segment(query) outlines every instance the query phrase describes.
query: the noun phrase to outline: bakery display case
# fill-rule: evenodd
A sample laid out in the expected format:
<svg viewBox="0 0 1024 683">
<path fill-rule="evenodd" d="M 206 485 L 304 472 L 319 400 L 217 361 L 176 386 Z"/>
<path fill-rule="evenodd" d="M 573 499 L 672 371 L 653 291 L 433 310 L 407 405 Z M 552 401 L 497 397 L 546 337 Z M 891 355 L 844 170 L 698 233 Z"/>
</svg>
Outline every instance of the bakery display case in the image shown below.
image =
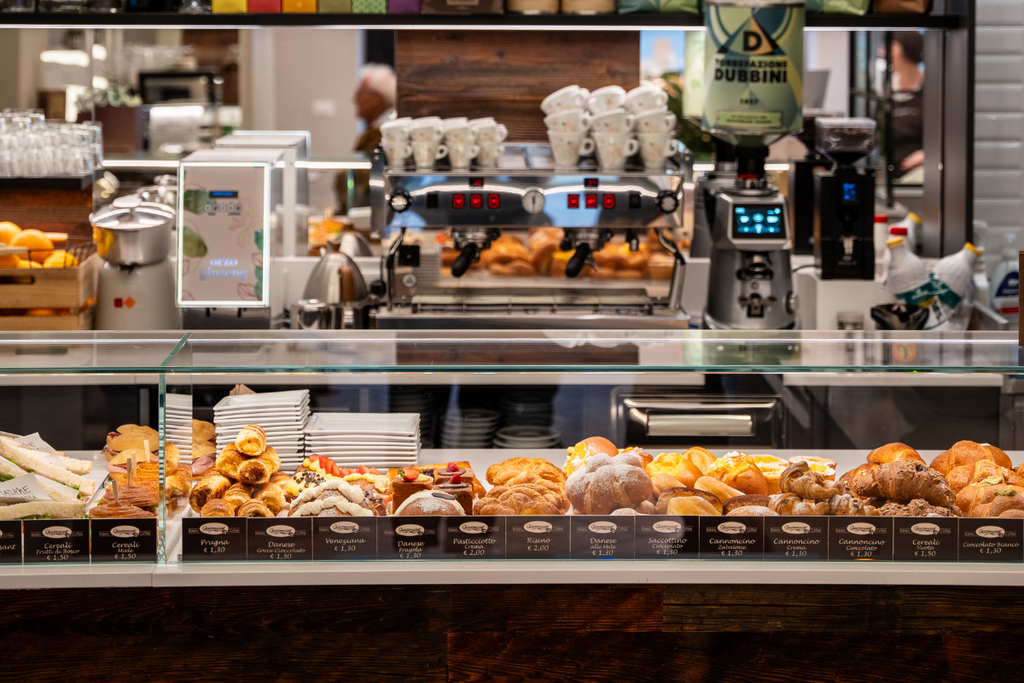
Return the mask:
<svg viewBox="0 0 1024 683">
<path fill-rule="evenodd" d="M 52 573 L 54 563 L 94 576 L 117 564 L 149 575 L 153 585 L 215 582 L 228 571 L 242 582 L 288 582 L 308 574 L 339 583 L 434 582 L 455 570 L 491 583 L 578 580 L 581 567 L 586 581 L 639 580 L 662 582 L 803 581 L 912 583 L 931 580 L 1015 582 L 1024 559 L 1024 471 L 1021 467 L 1017 338 L 1005 333 L 936 334 L 837 332 L 735 333 L 695 331 L 352 332 L 348 333 L 202 332 L 131 337 L 104 334 L 16 335 L 0 342 L 0 375 L 8 408 L 0 418 L 2 569 L 27 581 Z M 37 481 L 26 501 L 7 489 Z M 49 415 L 29 411 L 45 399 Z M 91 400 L 102 387 L 107 404 Z"/>
</svg>

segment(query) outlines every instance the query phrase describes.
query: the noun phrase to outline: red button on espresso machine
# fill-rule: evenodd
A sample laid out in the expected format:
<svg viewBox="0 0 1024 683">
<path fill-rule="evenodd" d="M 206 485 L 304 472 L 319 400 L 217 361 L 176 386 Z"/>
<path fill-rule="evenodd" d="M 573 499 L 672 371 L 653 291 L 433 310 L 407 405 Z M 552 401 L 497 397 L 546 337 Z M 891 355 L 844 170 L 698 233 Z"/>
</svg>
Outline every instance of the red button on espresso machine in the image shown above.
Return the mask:
<svg viewBox="0 0 1024 683">
<path fill-rule="evenodd" d="M 452 194 L 452 207 L 455 209 L 461 209 L 465 208 L 466 199 L 464 194 Z"/>
<path fill-rule="evenodd" d="M 569 209 L 578 209 L 580 205 L 580 199 L 578 194 L 568 194 L 567 197 L 567 205 Z"/>
<path fill-rule="evenodd" d="M 614 194 L 606 194 L 602 196 L 602 204 L 605 209 L 614 209 L 616 204 L 616 199 Z"/>
<path fill-rule="evenodd" d="M 598 207 L 598 201 L 597 194 L 589 193 L 585 195 L 585 202 L 586 208 L 590 209 L 594 209 Z"/>
<path fill-rule="evenodd" d="M 478 209 L 482 208 L 483 204 L 483 198 L 482 194 L 476 193 L 470 194 L 470 208 L 474 209 Z"/>
<path fill-rule="evenodd" d="M 487 199 L 487 204 L 489 209 L 500 209 L 500 194 L 488 194 Z"/>
</svg>

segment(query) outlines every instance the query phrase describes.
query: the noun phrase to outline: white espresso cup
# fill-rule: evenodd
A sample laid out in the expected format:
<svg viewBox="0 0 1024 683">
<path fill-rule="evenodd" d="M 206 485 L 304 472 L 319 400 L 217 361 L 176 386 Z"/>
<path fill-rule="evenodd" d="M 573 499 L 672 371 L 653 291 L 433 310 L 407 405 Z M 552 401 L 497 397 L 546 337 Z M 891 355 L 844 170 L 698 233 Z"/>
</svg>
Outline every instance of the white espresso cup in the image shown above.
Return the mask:
<svg viewBox="0 0 1024 683">
<path fill-rule="evenodd" d="M 668 97 L 666 92 L 654 86 L 644 85 L 630 91 L 626 97 L 624 105 L 626 109 L 636 115 L 651 111 L 665 110 L 667 105 Z"/>
<path fill-rule="evenodd" d="M 592 123 L 592 128 L 593 132 L 602 133 L 628 133 L 634 128 L 634 116 L 628 113 L 625 109 L 618 108 L 609 110 L 594 117 Z"/>
<path fill-rule="evenodd" d="M 544 118 L 544 122 L 549 131 L 561 133 L 585 133 L 591 128 L 591 115 L 583 109 L 568 109 L 548 116 Z"/>
<path fill-rule="evenodd" d="M 613 109 L 621 108 L 626 98 L 626 92 L 622 87 L 615 85 L 600 88 L 594 91 L 587 100 L 587 108 L 592 114 L 597 115 L 601 114 Z"/>
<path fill-rule="evenodd" d="M 551 145 L 552 155 L 557 168 L 576 168 L 579 164 L 580 156 L 594 152 L 594 141 L 582 133 L 560 133 L 548 131 L 548 137 Z"/>
<path fill-rule="evenodd" d="M 560 89 L 549 95 L 541 102 L 541 109 L 547 116 L 563 110 L 570 109 L 578 109 L 583 107 L 589 95 L 589 91 L 577 85 L 571 85 Z"/>
<path fill-rule="evenodd" d="M 448 145 L 450 149 L 453 144 L 461 144 L 465 145 L 475 143 L 477 139 L 477 131 L 469 126 L 468 122 L 463 125 L 453 126 L 445 129 L 445 141 Z"/>
<path fill-rule="evenodd" d="M 507 138 L 508 132 L 507 128 L 502 124 L 496 123 L 495 119 L 489 118 L 476 119 L 469 122 L 470 127 L 476 131 L 477 136 L 476 141 L 482 147 L 487 144 L 496 145 L 502 142 Z"/>
<path fill-rule="evenodd" d="M 410 116 L 385 122 L 380 127 L 382 142 L 397 144 L 407 142 L 409 135 L 409 128 L 413 120 Z"/>
<path fill-rule="evenodd" d="M 441 141 L 444 133 L 443 124 L 442 120 L 438 117 L 423 117 L 412 121 L 409 126 L 409 136 L 412 142 L 423 142 L 432 141 L 436 143 Z"/>
<path fill-rule="evenodd" d="M 669 133 L 674 132 L 677 124 L 677 119 L 674 113 L 662 110 L 654 110 L 639 115 L 635 117 L 635 130 L 638 134 Z"/>
<path fill-rule="evenodd" d="M 493 168 L 497 165 L 497 161 L 505 151 L 505 146 L 496 142 L 479 142 L 479 151 L 475 159 L 477 167 L 486 168 Z"/>
<path fill-rule="evenodd" d="M 629 134 L 607 133 L 593 133 L 599 168 L 615 170 L 623 168 L 627 159 L 639 150 L 639 142 Z"/>
<path fill-rule="evenodd" d="M 397 168 L 403 168 L 405 164 L 405 160 L 412 154 L 412 146 L 407 142 L 392 143 L 382 139 L 382 145 L 388 165 Z"/>
<path fill-rule="evenodd" d="M 448 147 L 444 144 L 440 144 L 436 141 L 420 141 L 414 140 L 411 144 L 413 157 L 417 169 L 422 170 L 432 169 L 436 160 L 443 158 L 448 152 Z"/>
<path fill-rule="evenodd" d="M 468 169 L 472 160 L 480 154 L 481 149 L 478 145 L 471 143 L 457 143 L 447 142 L 448 151 L 447 155 L 452 168 L 455 169 Z"/>
<path fill-rule="evenodd" d="M 678 151 L 678 141 L 669 133 L 639 133 L 637 137 L 641 158 L 645 168 L 664 168 L 665 159 L 674 154 Z"/>
</svg>

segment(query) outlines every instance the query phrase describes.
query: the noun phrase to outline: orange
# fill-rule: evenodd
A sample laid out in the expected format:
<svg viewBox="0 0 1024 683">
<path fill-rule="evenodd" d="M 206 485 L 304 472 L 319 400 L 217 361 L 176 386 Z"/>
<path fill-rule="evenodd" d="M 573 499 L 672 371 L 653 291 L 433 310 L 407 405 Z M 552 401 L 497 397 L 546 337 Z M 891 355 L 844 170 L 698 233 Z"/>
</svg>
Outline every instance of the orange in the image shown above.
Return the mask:
<svg viewBox="0 0 1024 683">
<path fill-rule="evenodd" d="M 33 309 L 27 309 L 24 314 L 26 317 L 55 317 L 59 315 L 59 310 L 52 308 L 37 308 Z"/>
<path fill-rule="evenodd" d="M 42 264 L 38 263 L 34 261 L 23 260 L 19 259 L 19 262 L 16 267 L 20 269 L 43 268 Z"/>
<path fill-rule="evenodd" d="M 29 248 L 31 260 L 41 264 L 53 253 L 53 243 L 40 230 L 30 229 L 21 232 L 14 236 L 9 246 L 16 246 Z"/>
<path fill-rule="evenodd" d="M 20 268 L 21 259 L 17 255 L 11 254 L 0 255 L 0 268 Z"/>
<path fill-rule="evenodd" d="M 0 242 L 10 245 L 15 236 L 21 232 L 22 232 L 21 228 L 15 224 L 10 222 L 0 222 Z"/>
<path fill-rule="evenodd" d="M 77 267 L 78 261 L 76 257 L 63 250 L 59 250 L 53 252 L 43 263 L 43 268 L 56 268 L 60 269 Z"/>
</svg>

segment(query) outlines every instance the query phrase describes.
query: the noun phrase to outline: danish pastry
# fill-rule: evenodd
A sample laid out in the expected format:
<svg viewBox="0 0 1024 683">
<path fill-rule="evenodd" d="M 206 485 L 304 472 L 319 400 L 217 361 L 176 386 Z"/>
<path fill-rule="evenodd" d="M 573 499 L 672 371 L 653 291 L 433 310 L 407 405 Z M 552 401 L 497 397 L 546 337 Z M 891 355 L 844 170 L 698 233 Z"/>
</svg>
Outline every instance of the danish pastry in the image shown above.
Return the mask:
<svg viewBox="0 0 1024 683">
<path fill-rule="evenodd" d="M 275 515 L 288 506 L 283 489 L 279 485 L 272 483 L 268 483 L 256 487 L 252 492 L 252 499 L 263 502 L 271 511 Z"/>
<path fill-rule="evenodd" d="M 565 474 L 549 461 L 541 458 L 511 458 L 500 463 L 494 464 L 487 469 L 486 476 L 487 481 L 493 486 L 509 486 L 530 481 L 535 477 L 546 480 L 564 487 L 566 478 Z"/>
</svg>

